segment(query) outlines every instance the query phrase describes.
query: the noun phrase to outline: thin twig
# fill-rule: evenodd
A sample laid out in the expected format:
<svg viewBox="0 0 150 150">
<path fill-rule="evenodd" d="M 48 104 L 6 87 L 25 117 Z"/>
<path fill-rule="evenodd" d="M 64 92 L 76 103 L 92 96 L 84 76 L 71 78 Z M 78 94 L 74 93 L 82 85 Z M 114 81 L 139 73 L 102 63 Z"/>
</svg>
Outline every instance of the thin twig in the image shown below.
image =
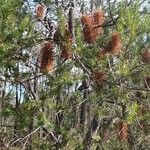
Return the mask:
<svg viewBox="0 0 150 150">
<path fill-rule="evenodd" d="M 19 138 L 16 140 L 11 144 L 9 145 L 11 146 L 15 144 L 16 143 L 21 140 L 22 141 L 29 137 L 34 133 L 38 131 L 41 127 L 42 126 L 39 127 L 26 136 L 23 138 Z"/>
<path fill-rule="evenodd" d="M 21 139 L 23 140 L 29 137 L 34 133 L 38 131 L 41 127 L 40 125 L 39 127 L 26 136 L 23 138 Z"/>
</svg>

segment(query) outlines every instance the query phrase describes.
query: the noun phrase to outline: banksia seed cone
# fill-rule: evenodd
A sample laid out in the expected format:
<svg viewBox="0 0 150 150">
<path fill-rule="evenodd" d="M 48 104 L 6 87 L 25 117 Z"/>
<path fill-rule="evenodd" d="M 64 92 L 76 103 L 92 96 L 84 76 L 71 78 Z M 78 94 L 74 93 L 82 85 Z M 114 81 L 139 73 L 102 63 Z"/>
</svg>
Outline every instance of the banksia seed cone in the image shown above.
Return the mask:
<svg viewBox="0 0 150 150">
<path fill-rule="evenodd" d="M 48 72 L 53 70 L 54 64 L 54 55 L 52 49 L 53 51 L 54 45 L 53 44 L 49 42 L 45 42 L 43 45 L 42 52 L 41 50 L 42 54 L 41 67 L 41 71 L 47 71 Z"/>
<path fill-rule="evenodd" d="M 118 137 L 120 141 L 121 141 L 125 140 L 128 136 L 128 124 L 127 123 L 122 121 L 123 120 L 120 120 L 117 125 L 118 129 Z"/>
<path fill-rule="evenodd" d="M 150 88 L 150 77 L 146 77 L 144 81 L 145 88 Z"/>
<path fill-rule="evenodd" d="M 145 63 L 150 63 L 150 51 L 146 50 L 142 53 L 142 61 Z"/>
<path fill-rule="evenodd" d="M 93 72 L 92 70 L 94 80 L 97 82 L 101 82 L 106 81 L 107 77 L 106 73 L 103 71 L 98 71 L 94 70 Z"/>
<path fill-rule="evenodd" d="M 39 3 L 36 7 L 36 18 L 40 20 L 43 20 L 44 15 L 44 11 L 45 9 L 43 8 L 45 7 L 40 4 Z"/>
<path fill-rule="evenodd" d="M 113 55 L 118 55 L 120 52 L 122 46 L 121 41 L 121 39 L 119 33 L 118 34 L 117 32 L 113 34 L 110 41 L 109 40 L 108 44 L 105 49 L 106 51 L 111 53 Z"/>
</svg>

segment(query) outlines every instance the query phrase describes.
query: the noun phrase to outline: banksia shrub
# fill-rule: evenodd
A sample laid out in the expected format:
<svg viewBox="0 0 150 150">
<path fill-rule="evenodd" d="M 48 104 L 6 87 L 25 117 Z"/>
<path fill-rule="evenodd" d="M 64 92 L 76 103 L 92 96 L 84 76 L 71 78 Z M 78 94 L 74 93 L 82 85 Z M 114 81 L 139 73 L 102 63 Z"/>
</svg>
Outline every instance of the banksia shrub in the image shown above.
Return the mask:
<svg viewBox="0 0 150 150">
<path fill-rule="evenodd" d="M 42 55 L 41 60 L 41 70 L 42 72 L 45 71 L 49 72 L 53 70 L 54 64 L 54 55 L 53 51 L 54 45 L 50 42 L 46 41 L 48 42 L 43 43 L 43 46 L 41 51 Z"/>
<path fill-rule="evenodd" d="M 106 51 L 111 53 L 113 55 L 118 55 L 120 52 L 122 46 L 121 39 L 119 33 L 115 32 L 117 33 L 114 33 L 111 37 L 110 41 L 109 41 L 107 46 L 105 48 Z"/>
<path fill-rule="evenodd" d="M 150 51 L 146 50 L 142 53 L 142 61 L 145 63 L 150 63 Z"/>
<path fill-rule="evenodd" d="M 128 135 L 128 124 L 127 123 L 122 121 L 123 120 L 120 120 L 117 125 L 118 129 L 118 137 L 120 141 L 122 141 L 126 139 L 127 139 Z"/>
<path fill-rule="evenodd" d="M 43 6 L 40 4 L 39 3 L 36 7 L 36 18 L 39 20 L 43 20 L 44 16 L 44 12 L 45 10 L 44 6 Z"/>
</svg>

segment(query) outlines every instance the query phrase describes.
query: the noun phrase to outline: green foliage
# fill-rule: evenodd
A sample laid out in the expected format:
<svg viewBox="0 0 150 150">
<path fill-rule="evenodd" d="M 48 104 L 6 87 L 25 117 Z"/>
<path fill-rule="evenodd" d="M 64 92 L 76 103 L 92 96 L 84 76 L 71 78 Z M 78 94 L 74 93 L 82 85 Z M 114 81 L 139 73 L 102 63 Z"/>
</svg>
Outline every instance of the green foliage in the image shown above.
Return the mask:
<svg viewBox="0 0 150 150">
<path fill-rule="evenodd" d="M 138 113 L 138 104 L 137 103 L 133 103 L 132 105 L 128 107 L 127 114 L 128 112 L 127 119 L 127 120 L 130 124 L 134 122 L 135 121 L 136 121 Z"/>
<path fill-rule="evenodd" d="M 75 34 L 73 36 L 74 40 L 72 45 L 69 43 L 65 32 L 68 26 L 68 13 L 72 2 L 64 1 L 37 0 L 33 2 L 25 2 L 18 0 L 0 0 L 0 83 L 1 96 L 0 99 L 0 135 L 0 142 L 5 143 L 13 148 L 26 149 L 48 150 L 59 149 L 65 150 L 102 149 L 106 150 L 113 149 L 134 149 L 147 149 L 150 144 L 148 137 L 150 120 L 149 109 L 149 89 L 145 84 L 145 78 L 149 76 L 150 69 L 149 64 L 142 61 L 142 51 L 149 48 L 150 17 L 148 8 L 144 8 L 144 4 L 140 4 L 140 0 L 134 1 L 128 4 L 124 1 L 104 4 L 104 9 L 106 13 L 106 18 L 103 32 L 95 43 L 87 44 L 84 40 L 83 31 L 83 27 L 81 23 L 81 13 L 79 8 L 87 10 L 90 5 L 90 1 L 86 1 L 84 6 L 74 0 L 73 29 Z M 50 72 L 41 72 L 40 65 L 42 57 L 41 47 L 44 41 L 48 41 L 54 44 L 53 55 L 54 53 L 54 69 Z M 98 53 L 106 47 L 112 35 L 116 30 L 121 36 L 122 48 L 119 55 L 112 55 L 108 50 L 104 59 L 98 59 Z M 42 20 L 38 20 L 32 9 L 38 3 L 44 4 L 47 8 L 47 16 Z M 66 44 L 70 44 L 70 49 L 73 54 L 71 59 L 66 60 L 62 60 L 60 56 L 62 51 L 61 47 Z M 94 74 L 93 70 L 106 71 L 107 78 L 103 81 L 98 82 Z M 51 26 L 55 24 L 55 29 L 60 31 L 59 35 L 61 40 L 59 44 L 55 43 Z M 98 8 L 96 0 L 93 8 Z M 120 139 L 121 134 L 124 134 L 125 139 Z M 10 130 L 8 128 L 10 121 L 12 126 Z M 5 133 L 2 129 L 6 124 Z M 47 52 L 49 54 L 50 48 Z"/>
</svg>

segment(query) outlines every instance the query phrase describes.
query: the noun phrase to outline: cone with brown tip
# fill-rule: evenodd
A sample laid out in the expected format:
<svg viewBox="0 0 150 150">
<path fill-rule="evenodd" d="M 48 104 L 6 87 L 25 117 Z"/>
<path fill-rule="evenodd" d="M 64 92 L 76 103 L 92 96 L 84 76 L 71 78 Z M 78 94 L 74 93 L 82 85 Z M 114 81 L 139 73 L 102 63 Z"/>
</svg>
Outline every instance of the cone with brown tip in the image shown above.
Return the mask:
<svg viewBox="0 0 150 150">
<path fill-rule="evenodd" d="M 53 70 L 54 64 L 54 55 L 53 51 L 54 45 L 50 42 L 47 42 L 43 43 L 43 46 L 41 51 L 42 55 L 41 64 L 41 70 L 42 72 L 45 71 L 49 72 Z"/>
<path fill-rule="evenodd" d="M 94 12 L 93 15 L 95 26 L 102 26 L 104 24 L 105 20 L 105 14 L 102 10 L 98 10 Z M 103 27 L 97 27 L 93 29 L 95 30 L 94 31 L 95 33 L 97 38 L 95 39 L 99 39 L 98 38 L 103 32 Z"/>
<path fill-rule="evenodd" d="M 119 55 L 119 54 L 121 50 L 122 45 L 120 36 L 118 32 L 114 33 L 111 37 L 110 42 L 109 40 L 107 47 L 106 45 L 105 50 L 113 55 Z"/>
<path fill-rule="evenodd" d="M 105 14 L 102 10 L 98 10 L 94 12 L 93 15 L 94 21 L 96 26 L 97 25 L 103 25 L 105 20 Z"/>
<path fill-rule="evenodd" d="M 82 16 L 81 20 L 83 27 L 84 40 L 88 43 L 88 44 L 93 43 L 95 42 L 103 31 L 103 28 L 101 27 L 96 27 L 94 26 L 102 25 L 103 25 L 103 24 L 105 20 L 104 12 L 101 10 L 97 10 L 99 11 L 95 11 L 92 15 L 86 15 Z"/>
<path fill-rule="evenodd" d="M 117 125 L 118 129 L 118 137 L 120 141 L 122 141 L 126 139 L 127 139 L 128 135 L 128 124 L 125 122 L 121 120 L 120 120 Z"/>
<path fill-rule="evenodd" d="M 96 36 L 93 30 L 94 28 L 94 19 L 92 15 L 84 15 L 83 17 L 82 15 L 81 21 L 83 26 L 83 30 L 84 40 L 89 44 L 95 42 L 96 38 Z"/>
</svg>

